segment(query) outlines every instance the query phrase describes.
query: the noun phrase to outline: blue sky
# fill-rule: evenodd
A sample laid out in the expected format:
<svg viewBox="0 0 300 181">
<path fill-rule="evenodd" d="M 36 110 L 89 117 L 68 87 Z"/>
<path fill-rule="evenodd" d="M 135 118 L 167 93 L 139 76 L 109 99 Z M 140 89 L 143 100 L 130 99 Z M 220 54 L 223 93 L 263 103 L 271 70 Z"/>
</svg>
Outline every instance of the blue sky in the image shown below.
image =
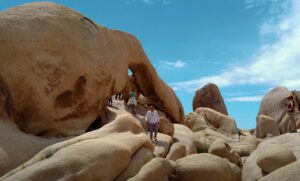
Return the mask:
<svg viewBox="0 0 300 181">
<path fill-rule="evenodd" d="M 98 23 L 111 29 L 118 29 L 135 35 L 141 42 L 149 58 L 163 80 L 175 90 L 185 109 L 186 114 L 192 111 L 192 100 L 195 90 L 210 82 L 216 83 L 219 87 L 224 98 L 230 115 L 235 118 L 239 128 L 254 128 L 256 124 L 256 117 L 262 97 L 272 88 L 279 85 L 286 86 L 291 90 L 300 88 L 300 29 L 300 0 L 294 0 L 169 0 L 100 0 L 96 1 L 88 0 L 58 0 L 52 1 L 76 10 Z M 22 0 L 0 0 L 0 11 L 13 6 L 34 1 Z"/>
</svg>

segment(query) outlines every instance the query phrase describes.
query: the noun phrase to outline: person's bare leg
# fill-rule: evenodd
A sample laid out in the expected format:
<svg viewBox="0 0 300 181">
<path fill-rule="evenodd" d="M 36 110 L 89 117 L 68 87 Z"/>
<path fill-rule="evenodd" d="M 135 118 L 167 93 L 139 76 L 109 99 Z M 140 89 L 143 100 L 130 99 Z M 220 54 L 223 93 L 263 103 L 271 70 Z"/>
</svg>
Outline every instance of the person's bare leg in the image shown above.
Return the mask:
<svg viewBox="0 0 300 181">
<path fill-rule="evenodd" d="M 154 138 L 156 142 L 157 140 L 157 134 L 158 130 L 157 127 L 158 129 L 157 124 L 156 122 L 155 127 L 155 131 Z"/>
<path fill-rule="evenodd" d="M 154 132 L 150 131 L 150 138 L 152 142 L 153 140 L 153 133 Z"/>
<path fill-rule="evenodd" d="M 136 112 L 136 107 L 137 106 L 133 105 L 133 113 L 135 116 Z"/>
</svg>

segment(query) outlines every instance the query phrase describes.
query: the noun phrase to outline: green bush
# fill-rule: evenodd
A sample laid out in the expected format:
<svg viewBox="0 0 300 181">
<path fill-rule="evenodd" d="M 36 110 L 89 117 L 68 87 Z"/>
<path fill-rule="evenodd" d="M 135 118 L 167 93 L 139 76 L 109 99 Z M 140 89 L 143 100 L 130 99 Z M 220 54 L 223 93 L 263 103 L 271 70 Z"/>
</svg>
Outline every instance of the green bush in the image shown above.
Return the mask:
<svg viewBox="0 0 300 181">
<path fill-rule="evenodd" d="M 205 145 L 201 148 L 197 148 L 197 153 L 208 153 L 209 145 L 207 144 L 203 144 Z"/>
</svg>

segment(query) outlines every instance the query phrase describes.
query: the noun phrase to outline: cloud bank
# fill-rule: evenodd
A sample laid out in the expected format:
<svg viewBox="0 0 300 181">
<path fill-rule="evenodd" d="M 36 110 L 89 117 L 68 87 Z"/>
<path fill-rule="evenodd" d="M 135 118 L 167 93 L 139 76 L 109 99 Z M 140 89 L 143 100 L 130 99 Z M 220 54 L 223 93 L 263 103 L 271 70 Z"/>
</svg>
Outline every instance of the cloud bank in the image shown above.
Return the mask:
<svg viewBox="0 0 300 181">
<path fill-rule="evenodd" d="M 190 91 L 194 91 L 199 88 L 210 82 L 214 83 L 221 87 L 225 87 L 239 85 L 262 85 L 277 86 L 279 85 L 288 87 L 290 89 L 300 89 L 300 11 L 300 0 L 280 0 L 282 1 L 271 0 L 278 3 L 277 5 L 281 7 L 282 11 L 278 12 L 272 9 L 274 6 L 269 10 L 271 14 L 276 14 L 262 24 L 259 31 L 263 38 L 267 36 L 276 36 L 277 41 L 268 44 L 263 44 L 254 55 L 252 55 L 248 64 L 243 66 L 227 66 L 220 74 L 202 77 L 198 79 L 190 80 L 182 82 L 171 83 L 171 85 L 175 90 Z M 243 101 L 247 100 L 250 101 L 257 100 L 261 97 L 257 96 L 252 98 L 246 97 L 238 97 L 230 100 L 233 101 Z M 247 0 L 246 3 L 248 3 L 246 8 L 252 8 L 259 5 L 261 1 L 253 0 Z"/>
</svg>

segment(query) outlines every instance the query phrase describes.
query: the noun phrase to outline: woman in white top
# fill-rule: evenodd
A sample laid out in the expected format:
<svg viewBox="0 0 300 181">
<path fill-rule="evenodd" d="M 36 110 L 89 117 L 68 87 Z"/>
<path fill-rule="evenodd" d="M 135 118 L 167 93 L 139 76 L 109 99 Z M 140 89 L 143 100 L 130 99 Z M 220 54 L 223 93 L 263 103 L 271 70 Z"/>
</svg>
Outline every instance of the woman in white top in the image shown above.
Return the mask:
<svg viewBox="0 0 300 181">
<path fill-rule="evenodd" d="M 146 122 L 148 123 L 148 127 L 150 134 L 150 138 L 152 142 L 153 140 L 153 132 L 154 134 L 154 140 L 157 141 L 157 135 L 159 119 L 157 111 L 155 110 L 153 105 L 150 105 L 150 109 L 151 110 L 147 111 L 145 118 L 146 118 Z"/>
<path fill-rule="evenodd" d="M 134 91 L 131 91 L 129 95 L 130 95 L 130 97 L 127 104 L 128 104 L 128 105 L 131 109 L 132 114 L 134 114 L 135 116 L 136 112 L 136 104 L 137 106 L 136 96 Z"/>
</svg>

